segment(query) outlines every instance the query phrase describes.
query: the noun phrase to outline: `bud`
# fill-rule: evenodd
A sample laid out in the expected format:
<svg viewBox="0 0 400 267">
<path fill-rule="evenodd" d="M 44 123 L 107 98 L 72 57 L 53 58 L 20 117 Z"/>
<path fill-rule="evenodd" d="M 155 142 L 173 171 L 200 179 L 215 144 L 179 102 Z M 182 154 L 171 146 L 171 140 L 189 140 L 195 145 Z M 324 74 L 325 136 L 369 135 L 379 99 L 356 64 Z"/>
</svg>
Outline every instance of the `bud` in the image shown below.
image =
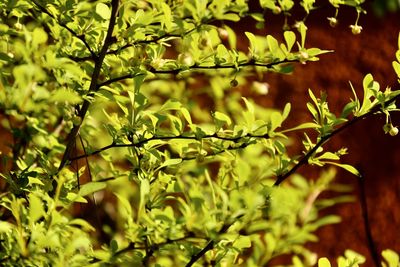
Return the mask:
<svg viewBox="0 0 400 267">
<path fill-rule="evenodd" d="M 165 63 L 165 60 L 160 58 L 155 58 L 157 59 L 153 59 L 152 63 L 151 61 L 151 66 L 155 69 L 159 69 L 163 67 Z"/>
<path fill-rule="evenodd" d="M 229 36 L 229 34 L 227 30 L 223 28 L 218 28 L 218 33 L 221 40 L 227 40 Z"/>
<path fill-rule="evenodd" d="M 231 87 L 234 87 L 238 86 L 238 81 L 235 79 L 233 79 L 230 83 Z"/>
<path fill-rule="evenodd" d="M 352 31 L 353 34 L 356 35 L 360 34 L 362 30 L 362 26 L 356 25 L 350 25 L 350 27 Z"/>
<path fill-rule="evenodd" d="M 398 134 L 399 130 L 398 128 L 393 126 L 390 130 L 389 133 L 391 136 L 396 136 Z"/>
<path fill-rule="evenodd" d="M 281 9 L 279 6 L 274 6 L 276 7 L 272 10 L 273 14 L 280 14 L 282 10 Z"/>
<path fill-rule="evenodd" d="M 255 81 L 254 81 L 252 85 L 253 90 L 256 92 L 261 95 L 266 95 L 268 94 L 270 85 L 269 84 L 265 82 L 263 83 Z"/>
<path fill-rule="evenodd" d="M 331 27 L 335 27 L 338 23 L 338 20 L 334 17 L 329 17 L 327 18 Z"/>
</svg>

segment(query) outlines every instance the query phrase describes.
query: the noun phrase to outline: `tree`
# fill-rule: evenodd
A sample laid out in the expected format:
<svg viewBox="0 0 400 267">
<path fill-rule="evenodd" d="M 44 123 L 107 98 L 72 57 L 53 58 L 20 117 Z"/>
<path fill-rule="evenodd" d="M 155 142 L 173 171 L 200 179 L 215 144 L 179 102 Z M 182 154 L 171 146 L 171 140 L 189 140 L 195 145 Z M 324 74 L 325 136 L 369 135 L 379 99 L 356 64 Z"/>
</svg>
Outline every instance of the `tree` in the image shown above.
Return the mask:
<svg viewBox="0 0 400 267">
<path fill-rule="evenodd" d="M 253 12 L 246 1 L 131 1 L 22 0 L 1 3 L 0 46 L 1 81 L 0 106 L 4 130 L 12 134 L 10 149 L 2 153 L 3 166 L 2 175 L 3 181 L 0 262 L 5 266 L 84 266 L 88 265 L 149 266 L 237 265 L 262 266 L 281 254 L 293 254 L 293 265 L 310 267 L 317 261 L 303 245 L 317 239 L 313 232 L 323 225 L 338 222 L 340 218 L 334 215 L 319 217 L 318 210 L 344 199 L 318 201 L 321 191 L 337 188 L 330 186 L 335 174 L 335 168 L 325 168 L 318 181 L 311 181 L 295 173 L 304 164 L 341 167 L 360 177 L 355 167 L 339 162 L 346 150 L 324 151 L 323 146 L 337 134 L 360 120 L 378 113 L 386 115 L 385 132 L 395 136 L 399 132 L 390 119 L 399 91 L 382 90 L 369 73 L 363 80 L 363 96 L 353 87 L 354 97 L 337 117 L 329 108 L 326 95 L 309 92 L 311 100 L 307 106 L 314 119 L 289 129 L 282 124 L 290 114 L 290 102 L 281 110 L 270 110 L 257 105 L 252 99 L 242 97 L 235 87 L 246 84 L 247 77 L 269 71 L 286 74 L 298 63 L 305 64 L 330 51 L 307 47 L 306 16 L 314 10 L 315 0 L 299 1 L 306 17 L 290 26 L 289 16 L 296 5 L 294 1 L 262 0 L 259 4 L 264 13 Z M 276 13 L 286 17 L 281 36 L 258 36 L 250 32 L 245 33 L 249 43 L 249 51 L 237 50 L 237 33 L 227 24 L 250 16 L 260 28 L 265 24 L 264 14 Z M 336 24 L 341 4 L 354 7 L 358 19 L 350 27 L 354 34 L 362 33 L 358 18 L 363 11 L 360 1 L 331 1 L 336 14 L 328 19 L 332 26 Z M 291 132 L 304 132 L 304 154 L 287 155 Z M 73 207 L 89 205 L 88 201 L 95 203 L 93 214 L 76 214 Z M 259 94 L 265 94 L 269 86 L 261 82 L 252 82 L 252 89 Z M 396 267 L 396 253 L 385 250 L 384 257 Z M 393 65 L 400 78 L 400 50 Z M 349 261 L 362 257 L 350 252 L 345 255 Z M 201 104 L 208 95 L 211 103 Z M 327 267 L 326 258 L 318 263 Z"/>
</svg>

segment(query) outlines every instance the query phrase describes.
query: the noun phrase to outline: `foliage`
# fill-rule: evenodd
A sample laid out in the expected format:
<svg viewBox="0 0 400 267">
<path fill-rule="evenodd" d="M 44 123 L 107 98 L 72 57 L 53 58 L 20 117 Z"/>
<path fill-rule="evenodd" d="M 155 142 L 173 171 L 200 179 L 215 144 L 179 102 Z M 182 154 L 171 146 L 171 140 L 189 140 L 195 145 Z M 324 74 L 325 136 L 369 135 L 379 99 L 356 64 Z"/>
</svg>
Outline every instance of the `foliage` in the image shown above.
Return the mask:
<svg viewBox="0 0 400 267">
<path fill-rule="evenodd" d="M 381 90 L 370 73 L 364 77 L 362 98 L 353 87 L 354 97 L 338 116 L 329 109 L 326 95 L 317 96 L 309 89 L 310 101 L 307 105 L 313 119 L 292 128 L 284 127 L 284 121 L 290 114 L 291 106 L 288 102 L 282 111 L 258 106 L 251 98 L 244 98 L 235 87 L 246 85 L 248 77 L 268 71 L 285 74 L 291 72 L 295 64 L 316 61 L 326 50 L 308 47 L 306 40 L 307 28 L 305 18 L 289 26 L 289 16 L 296 2 L 289 0 L 259 0 L 262 11 L 284 15 L 283 36 L 259 36 L 251 32 L 244 33 L 249 43 L 249 51 L 237 50 L 237 34 L 229 25 L 247 17 L 253 18 L 259 28 L 265 24 L 263 13 L 252 12 L 246 0 L 232 1 L 131 1 L 23 0 L 0 2 L 0 104 L 2 127 L 12 136 L 9 150 L 1 153 L 3 167 L 1 175 L 5 192 L 1 194 L 0 261 L 2 266 L 106 266 L 187 266 L 209 264 L 220 266 L 238 265 L 261 266 L 284 254 L 292 254 L 307 267 L 316 264 L 316 259 L 303 245 L 309 241 L 317 241 L 314 231 L 323 225 L 340 222 L 338 216 L 319 217 L 318 210 L 349 199 L 346 187 L 331 184 L 336 170 L 327 167 L 315 182 L 295 173 L 302 165 L 339 166 L 359 176 L 355 168 L 340 161 L 346 150 L 324 151 L 324 144 L 344 129 L 366 117 L 382 112 L 388 118 L 383 130 L 394 136 L 398 131 L 390 119 L 399 91 Z M 287 155 L 291 132 L 304 132 L 304 152 L 300 155 Z M 330 2 L 337 12 L 341 5 L 353 6 L 358 15 L 362 13 L 361 0 Z M 337 190 L 342 194 L 336 199 L 318 199 L 324 190 Z M 257 94 L 266 94 L 269 88 L 261 81 L 254 81 L 253 88 Z M 314 10 L 315 0 L 304 0 L 299 2 L 307 14 Z M 95 203 L 94 214 L 79 214 L 76 209 L 90 204 Z M 400 78 L 400 50 L 393 66 Z M 352 28 L 353 33 L 361 33 L 358 18 Z M 201 104 L 208 97 L 211 103 Z M 90 178 L 83 186 L 80 181 Z M 291 182 L 282 184 L 290 176 Z"/>
</svg>

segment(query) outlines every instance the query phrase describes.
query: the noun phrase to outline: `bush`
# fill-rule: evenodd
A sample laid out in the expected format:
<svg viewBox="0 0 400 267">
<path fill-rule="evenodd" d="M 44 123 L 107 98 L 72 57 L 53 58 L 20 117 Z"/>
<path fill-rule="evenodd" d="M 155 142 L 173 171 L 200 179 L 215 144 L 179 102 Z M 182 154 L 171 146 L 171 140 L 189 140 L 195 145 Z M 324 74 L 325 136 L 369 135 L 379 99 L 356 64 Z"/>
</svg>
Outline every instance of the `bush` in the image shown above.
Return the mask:
<svg viewBox="0 0 400 267">
<path fill-rule="evenodd" d="M 241 95 L 238 87 L 252 89 L 255 96 L 268 94 L 268 84 L 261 81 L 248 82 L 248 77 L 267 72 L 290 73 L 296 64 L 319 60 L 319 56 L 330 51 L 308 47 L 306 40 L 307 28 L 305 18 L 291 26 L 289 18 L 295 1 L 259 0 L 263 13 L 253 12 L 245 1 L 132 1 L 22 0 L 1 2 L 0 47 L 0 104 L 3 132 L 11 135 L 9 149 L 2 152 L 2 180 L 0 236 L 0 261 L 2 266 L 205 266 L 264 266 L 276 257 L 286 254 L 293 256 L 293 266 L 311 266 L 317 263 L 316 255 L 304 247 L 305 242 L 317 241 L 314 231 L 322 226 L 341 221 L 335 214 L 321 217 L 318 212 L 322 209 L 350 199 L 348 187 L 332 183 L 338 166 L 360 177 L 356 168 L 340 161 L 346 150 L 326 151 L 323 146 L 337 134 L 360 120 L 378 113 L 386 116 L 385 133 L 397 136 L 398 130 L 390 118 L 400 91 L 382 90 L 371 74 L 365 75 L 361 97 L 358 88 L 351 88 L 354 96 L 337 117 L 329 108 L 326 95 L 309 92 L 311 101 L 306 104 L 313 118 L 289 129 L 282 124 L 290 114 L 291 106 L 289 101 L 283 110 L 268 109 Z M 258 27 L 263 27 L 266 12 L 286 17 L 281 36 L 259 36 L 250 32 L 244 33 L 249 42 L 249 51 L 237 50 L 237 33 L 224 22 L 235 22 L 251 17 Z M 353 6 L 358 18 L 350 29 L 355 35 L 362 32 L 358 19 L 363 10 L 360 1 L 330 1 L 337 14 L 327 19 L 333 27 L 341 5 Z M 319 179 L 311 180 L 296 173 L 303 164 L 324 167 Z M 300 155 L 289 155 L 286 148 L 294 141 L 304 143 L 304 152 Z M 397 253 L 387 250 L 383 254 L 390 267 L 399 265 Z M 307 15 L 314 10 L 314 0 L 304 0 L 299 3 Z M 340 191 L 340 197 L 327 199 L 318 197 L 325 190 Z M 400 49 L 392 66 L 400 78 Z M 347 263 L 338 266 L 352 266 L 355 252 L 346 252 Z M 329 261 L 324 258 L 318 261 L 318 266 L 329 266 Z M 295 140 L 293 133 L 303 133 L 303 140 Z"/>
</svg>

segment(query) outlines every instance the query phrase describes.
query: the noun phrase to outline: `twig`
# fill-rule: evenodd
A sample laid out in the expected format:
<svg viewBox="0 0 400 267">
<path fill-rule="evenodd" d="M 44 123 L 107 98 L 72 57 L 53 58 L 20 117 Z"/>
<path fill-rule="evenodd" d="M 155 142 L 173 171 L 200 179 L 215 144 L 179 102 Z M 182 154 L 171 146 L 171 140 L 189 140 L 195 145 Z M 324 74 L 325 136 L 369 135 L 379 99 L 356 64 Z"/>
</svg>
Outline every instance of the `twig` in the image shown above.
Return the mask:
<svg viewBox="0 0 400 267">
<path fill-rule="evenodd" d="M 172 74 L 176 75 L 183 71 L 192 70 L 206 70 L 229 69 L 235 69 L 243 67 L 263 67 L 268 69 L 280 64 L 299 62 L 299 60 L 294 60 L 284 59 L 284 60 L 273 62 L 268 63 L 260 62 L 256 62 L 252 60 L 234 65 L 236 64 L 222 65 L 218 64 L 209 66 L 199 65 L 195 64 L 191 66 L 187 66 L 183 68 L 179 68 L 162 70 L 158 70 L 151 68 L 148 71 L 154 74 Z M 118 77 L 114 77 L 99 84 L 98 87 L 106 86 L 112 83 L 131 78 L 135 77 L 138 74 L 132 74 L 128 73 Z"/>
<path fill-rule="evenodd" d="M 163 39 L 174 38 L 180 38 L 183 36 L 185 36 L 190 33 L 197 29 L 199 27 L 195 27 L 181 34 L 166 33 L 166 34 L 150 39 L 146 40 L 138 40 L 131 43 L 128 43 L 122 46 L 115 49 L 110 49 L 112 50 L 107 51 L 106 55 L 115 55 L 119 53 L 123 50 L 132 47 L 139 45 L 156 43 L 163 40 Z M 89 56 L 82 57 L 78 57 L 70 56 L 68 57 L 76 62 L 86 61 L 89 60 L 93 60 L 93 58 Z"/>
<path fill-rule="evenodd" d="M 89 94 L 95 93 L 98 89 L 98 79 L 100 75 L 102 65 L 109 46 L 112 42 L 112 35 L 116 21 L 117 13 L 119 4 L 119 0 L 112 0 L 111 6 L 112 4 L 111 14 L 106 37 L 103 45 L 98 57 L 96 57 L 94 69 L 92 74 L 91 81 L 89 89 Z M 66 140 L 67 142 L 66 148 L 58 169 L 61 170 L 66 164 L 70 157 L 73 146 L 77 135 L 87 112 L 90 105 L 90 100 L 85 99 L 80 110 L 78 115 L 81 119 L 81 122 L 73 127 L 71 131 L 68 135 Z"/>
<path fill-rule="evenodd" d="M 203 256 L 210 250 L 214 248 L 214 246 L 215 242 L 212 240 L 207 243 L 207 244 L 201 251 L 191 257 L 190 261 L 184 266 L 189 267 L 191 266 L 198 260 Z"/>
<path fill-rule="evenodd" d="M 365 190 L 365 184 L 364 175 L 360 175 L 360 177 L 358 177 L 358 182 L 360 193 L 360 203 L 363 221 L 364 223 L 364 228 L 367 240 L 368 246 L 369 251 L 372 258 L 375 266 L 377 267 L 381 267 L 379 256 L 373 238 L 371 228 L 369 221 L 368 209 Z"/>
<path fill-rule="evenodd" d="M 292 168 L 282 175 L 278 175 L 276 180 L 273 186 L 278 186 L 291 175 L 297 171 L 301 166 L 306 164 L 308 161 L 314 154 L 317 150 L 319 148 L 333 137 L 346 129 L 357 122 L 368 117 L 373 115 L 381 109 L 387 107 L 398 99 L 400 96 L 399 94 L 391 99 L 387 100 L 383 104 L 379 103 L 372 107 L 369 112 L 357 117 L 355 117 L 348 121 L 338 128 L 337 128 L 330 133 L 326 135 L 321 137 L 320 141 L 303 156 Z"/>
<path fill-rule="evenodd" d="M 199 140 L 199 137 L 193 136 L 177 135 L 179 136 L 154 136 L 150 138 L 141 140 L 135 143 L 117 144 L 113 142 L 111 144 L 94 151 L 70 158 L 71 161 L 74 161 L 83 158 L 95 155 L 112 148 L 123 147 L 138 147 L 142 145 L 151 141 L 158 140 L 174 140 L 178 139 L 195 140 Z M 220 136 L 219 137 L 217 133 L 213 133 L 215 134 L 206 135 L 200 138 L 205 139 L 213 138 L 225 141 L 237 142 L 243 138 L 259 138 L 268 139 L 270 138 L 268 134 L 260 135 L 256 135 L 248 134 L 243 136 L 235 137 L 226 137 Z M 192 159 L 194 158 L 189 158 Z"/>
<path fill-rule="evenodd" d="M 46 14 L 57 22 L 60 26 L 64 28 L 68 31 L 75 37 L 79 39 L 83 43 L 90 53 L 92 57 L 88 57 L 94 60 L 98 57 L 97 56 L 90 46 L 86 40 L 85 35 L 83 35 L 79 34 L 72 29 L 67 25 L 64 23 L 60 21 L 44 7 L 38 3 L 37 4 L 36 0 L 32 0 L 32 1 L 37 8 L 41 11 Z"/>
<path fill-rule="evenodd" d="M 200 251 L 192 256 L 190 260 L 185 266 L 186 267 L 190 267 L 197 261 L 202 257 L 209 251 L 213 249 L 215 245 L 216 244 L 214 240 L 210 239 L 205 247 Z M 242 216 L 240 215 L 234 219 L 231 223 L 225 223 L 218 233 L 219 234 L 221 234 L 226 233 L 226 232 L 233 223 Z"/>
</svg>

